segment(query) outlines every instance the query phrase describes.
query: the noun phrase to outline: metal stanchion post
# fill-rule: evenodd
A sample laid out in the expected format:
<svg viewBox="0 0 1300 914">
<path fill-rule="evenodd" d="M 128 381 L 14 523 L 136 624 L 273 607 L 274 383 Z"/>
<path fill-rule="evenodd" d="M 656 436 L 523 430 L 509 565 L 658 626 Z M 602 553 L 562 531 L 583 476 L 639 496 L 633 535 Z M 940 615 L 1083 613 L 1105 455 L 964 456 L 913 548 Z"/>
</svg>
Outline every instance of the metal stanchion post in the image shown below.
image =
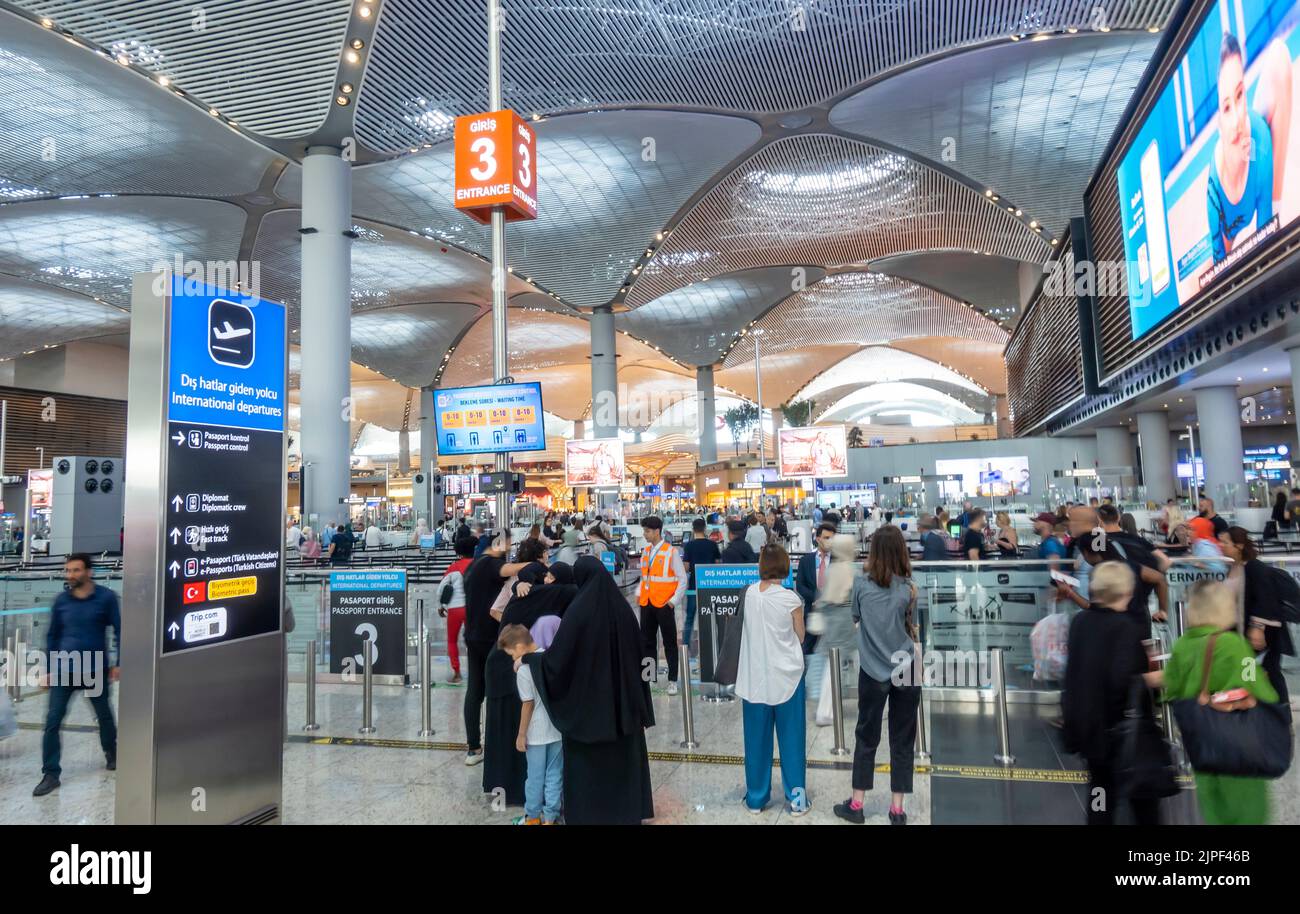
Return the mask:
<svg viewBox="0 0 1300 914">
<path fill-rule="evenodd" d="M 305 662 L 304 677 L 306 692 L 306 721 L 302 729 L 307 732 L 314 731 L 320 728 L 316 720 L 316 662 L 317 640 L 312 640 L 307 643 L 307 649 L 304 658 Z"/>
<path fill-rule="evenodd" d="M 832 647 L 828 661 L 831 670 L 830 683 L 833 708 L 833 727 L 834 745 L 830 752 L 834 756 L 842 756 L 850 753 L 846 746 L 843 713 L 841 651 L 840 647 Z"/>
<path fill-rule="evenodd" d="M 359 732 L 364 735 L 376 733 L 372 718 L 373 690 L 373 663 L 371 641 L 368 635 L 362 640 L 363 656 L 363 722 Z"/>
<path fill-rule="evenodd" d="M 436 735 L 431 723 L 432 711 L 431 707 L 433 686 L 431 680 L 431 659 L 432 643 L 422 626 L 421 630 L 419 650 L 420 658 L 420 675 L 422 691 L 421 698 L 421 728 L 418 734 L 421 738 L 429 738 Z"/>
<path fill-rule="evenodd" d="M 422 665 L 423 661 L 423 647 L 425 640 L 425 624 L 424 599 L 417 599 L 417 676 L 416 680 L 407 684 L 408 688 L 418 690 L 423 688 L 426 680 Z"/>
<path fill-rule="evenodd" d="M 8 635 L 5 640 L 6 679 L 5 686 L 10 697 L 12 699 L 20 675 L 17 657 L 17 635 Z"/>
<path fill-rule="evenodd" d="M 927 722 L 925 708 L 925 694 L 923 688 L 918 701 L 917 720 L 917 734 L 915 746 L 915 756 L 917 761 L 927 763 L 931 761 L 931 755 L 928 744 Z"/>
<path fill-rule="evenodd" d="M 28 647 L 28 638 L 29 630 L 19 626 L 16 635 L 16 640 L 14 656 L 14 672 L 12 698 L 14 704 L 20 703 L 24 700 L 23 691 L 23 685 L 26 674 Z"/>
<path fill-rule="evenodd" d="M 1006 766 L 1014 765 L 1015 759 L 1011 752 L 1010 746 L 1003 649 L 999 648 L 991 648 L 993 684 L 995 705 L 995 715 L 998 732 L 998 750 L 994 757 L 995 761 Z"/>
<path fill-rule="evenodd" d="M 682 707 L 684 739 L 678 744 L 680 748 L 691 750 L 698 748 L 700 744 L 695 740 L 691 691 L 691 682 L 689 664 L 689 648 L 682 644 L 679 648 L 679 676 L 681 680 L 680 694 Z"/>
</svg>

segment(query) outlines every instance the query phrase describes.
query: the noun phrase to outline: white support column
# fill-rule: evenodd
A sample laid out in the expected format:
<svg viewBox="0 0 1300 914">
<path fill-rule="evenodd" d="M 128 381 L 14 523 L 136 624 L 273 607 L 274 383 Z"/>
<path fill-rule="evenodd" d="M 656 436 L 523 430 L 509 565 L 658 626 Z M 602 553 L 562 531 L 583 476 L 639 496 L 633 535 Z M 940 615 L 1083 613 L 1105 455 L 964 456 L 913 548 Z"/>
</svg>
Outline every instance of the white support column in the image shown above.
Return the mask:
<svg viewBox="0 0 1300 914">
<path fill-rule="evenodd" d="M 1293 402 L 1300 402 L 1300 346 L 1287 350 L 1290 361 Z M 1292 446 L 1292 456 L 1300 455 L 1300 417 L 1296 421 L 1297 439 Z M 1297 411 L 1297 416 L 1300 416 L 1300 411 Z"/>
<path fill-rule="evenodd" d="M 599 306 L 593 312 L 591 317 L 592 423 L 595 438 L 616 437 L 619 429 L 618 410 L 616 338 L 614 316 L 609 306 Z"/>
<path fill-rule="evenodd" d="M 1197 440 L 1203 458 L 1205 470 L 1205 494 L 1214 500 L 1217 508 L 1228 508 L 1245 504 L 1246 492 L 1243 461 L 1240 405 L 1236 386 L 1221 386 L 1195 390 L 1199 426 Z"/>
<path fill-rule="evenodd" d="M 697 368 L 697 394 L 698 404 L 697 408 L 699 428 L 699 457 L 698 461 L 700 465 L 716 463 L 718 459 L 717 448 L 717 435 L 715 409 L 714 366 L 702 366 Z"/>
<path fill-rule="evenodd" d="M 353 412 L 350 390 L 350 271 L 351 231 L 351 176 L 349 163 L 335 147 L 310 147 L 302 165 L 301 250 L 301 437 L 303 460 L 312 464 L 307 474 L 306 512 L 319 514 L 321 523 L 346 519 L 348 507 L 340 502 L 350 494 L 350 424 Z"/>
<path fill-rule="evenodd" d="M 1137 420 L 1141 446 L 1141 462 L 1143 478 L 1147 493 L 1147 498 L 1161 505 L 1176 492 L 1174 480 L 1174 465 L 1168 416 L 1163 410 L 1138 413 Z"/>
<path fill-rule="evenodd" d="M 436 438 L 436 429 L 434 417 L 434 400 L 432 387 L 423 387 L 420 391 L 419 438 L 419 466 L 422 471 L 428 473 L 436 464 L 437 459 Z"/>
</svg>

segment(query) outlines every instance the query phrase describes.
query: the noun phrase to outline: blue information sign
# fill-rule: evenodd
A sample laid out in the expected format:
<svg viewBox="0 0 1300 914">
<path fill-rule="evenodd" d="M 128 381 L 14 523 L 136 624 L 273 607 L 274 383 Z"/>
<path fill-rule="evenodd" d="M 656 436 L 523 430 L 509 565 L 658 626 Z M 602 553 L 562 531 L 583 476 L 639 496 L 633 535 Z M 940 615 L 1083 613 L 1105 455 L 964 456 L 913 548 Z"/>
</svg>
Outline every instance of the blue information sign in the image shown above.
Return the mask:
<svg viewBox="0 0 1300 914">
<path fill-rule="evenodd" d="M 286 323 L 283 305 L 217 289 L 175 276 L 169 297 L 166 472 L 164 493 L 167 524 L 163 547 L 163 653 L 171 653 L 274 632 L 280 630 L 284 522 L 286 387 Z"/>
<path fill-rule="evenodd" d="M 718 655 L 728 626 L 736 622 L 736 614 L 746 589 L 759 581 L 759 566 L 755 564 L 713 564 L 695 566 L 696 600 L 700 638 L 700 682 L 714 682 Z M 793 588 L 793 565 L 783 584 L 786 588 Z"/>
<path fill-rule="evenodd" d="M 541 389 L 539 382 L 522 383 L 460 388 L 434 390 L 435 418 L 438 453 L 447 456 L 485 453 L 545 450 L 546 446 Z"/>
<path fill-rule="evenodd" d="M 168 421 L 284 432 L 286 419 L 285 308 L 279 304 L 203 286 L 196 292 L 193 282 L 173 276 L 169 352 Z"/>
</svg>

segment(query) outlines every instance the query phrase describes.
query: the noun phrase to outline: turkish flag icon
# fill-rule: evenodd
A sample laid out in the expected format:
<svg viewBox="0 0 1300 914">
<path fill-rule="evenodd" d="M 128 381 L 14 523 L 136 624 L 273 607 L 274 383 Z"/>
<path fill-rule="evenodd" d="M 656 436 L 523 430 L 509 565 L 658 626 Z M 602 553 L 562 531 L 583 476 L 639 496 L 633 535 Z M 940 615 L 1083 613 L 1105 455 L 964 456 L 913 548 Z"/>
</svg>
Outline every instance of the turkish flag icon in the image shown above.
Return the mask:
<svg viewBox="0 0 1300 914">
<path fill-rule="evenodd" d="M 206 582 L 192 582 L 185 585 L 183 595 L 183 603 L 188 604 L 206 601 Z"/>
</svg>

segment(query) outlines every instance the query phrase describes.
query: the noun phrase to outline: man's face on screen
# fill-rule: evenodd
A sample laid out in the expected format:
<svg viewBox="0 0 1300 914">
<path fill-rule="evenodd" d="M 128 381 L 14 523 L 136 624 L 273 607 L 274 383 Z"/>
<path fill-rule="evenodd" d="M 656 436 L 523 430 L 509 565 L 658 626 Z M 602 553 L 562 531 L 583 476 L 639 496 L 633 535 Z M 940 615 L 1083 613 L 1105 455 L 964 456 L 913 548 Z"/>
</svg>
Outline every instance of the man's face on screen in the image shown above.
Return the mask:
<svg viewBox="0 0 1300 914">
<path fill-rule="evenodd" d="M 1245 89 L 1243 62 L 1239 56 L 1231 55 L 1221 63 L 1218 82 L 1219 102 L 1218 114 L 1219 128 L 1225 164 L 1239 166 L 1250 158 L 1250 134 L 1247 102 Z"/>
</svg>

